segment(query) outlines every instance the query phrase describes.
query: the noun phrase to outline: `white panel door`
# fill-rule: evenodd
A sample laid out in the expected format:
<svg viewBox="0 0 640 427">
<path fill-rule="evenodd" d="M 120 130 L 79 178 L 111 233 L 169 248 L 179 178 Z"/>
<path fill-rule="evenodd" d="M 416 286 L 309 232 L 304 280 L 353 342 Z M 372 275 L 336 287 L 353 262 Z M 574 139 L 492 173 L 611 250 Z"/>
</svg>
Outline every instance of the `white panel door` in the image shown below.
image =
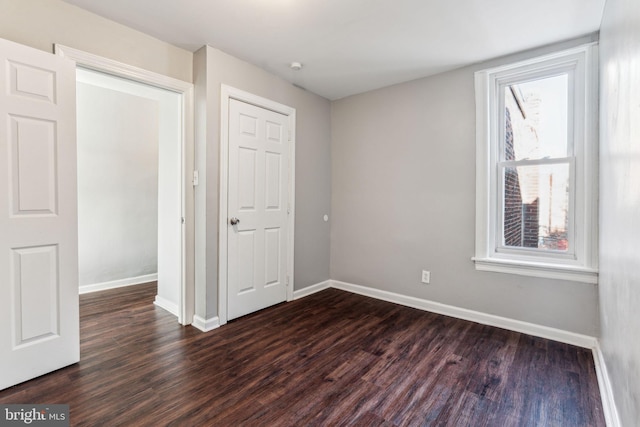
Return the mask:
<svg viewBox="0 0 640 427">
<path fill-rule="evenodd" d="M 78 296 L 75 105 L 75 62 L 1 39 L 0 40 L 0 176 L 0 367 L 0 390 L 79 361 L 79 329 Z"/>
<path fill-rule="evenodd" d="M 286 280 L 287 269 L 288 215 L 287 208 L 288 200 L 289 141 L 288 116 L 236 100 L 231 98 L 229 108 L 228 236 L 228 320 L 232 319 L 284 301 L 287 295 Z"/>
</svg>

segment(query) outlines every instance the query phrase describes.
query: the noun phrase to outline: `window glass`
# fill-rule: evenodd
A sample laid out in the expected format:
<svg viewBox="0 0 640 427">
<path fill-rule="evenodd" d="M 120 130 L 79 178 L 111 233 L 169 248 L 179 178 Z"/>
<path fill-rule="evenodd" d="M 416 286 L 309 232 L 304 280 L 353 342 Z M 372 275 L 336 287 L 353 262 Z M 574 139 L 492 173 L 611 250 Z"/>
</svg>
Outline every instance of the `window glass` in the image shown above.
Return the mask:
<svg viewBox="0 0 640 427">
<path fill-rule="evenodd" d="M 560 163 L 556 164 L 505 167 L 502 174 L 503 194 L 503 245 L 507 247 L 543 249 L 567 252 L 569 248 L 569 187 L 570 163 Z"/>
<path fill-rule="evenodd" d="M 562 158 L 570 155 L 568 132 L 569 105 L 568 100 L 568 74 L 563 74 L 556 76 L 515 84 L 504 86 L 505 130 L 504 161 L 516 160 L 550 158 Z"/>
</svg>

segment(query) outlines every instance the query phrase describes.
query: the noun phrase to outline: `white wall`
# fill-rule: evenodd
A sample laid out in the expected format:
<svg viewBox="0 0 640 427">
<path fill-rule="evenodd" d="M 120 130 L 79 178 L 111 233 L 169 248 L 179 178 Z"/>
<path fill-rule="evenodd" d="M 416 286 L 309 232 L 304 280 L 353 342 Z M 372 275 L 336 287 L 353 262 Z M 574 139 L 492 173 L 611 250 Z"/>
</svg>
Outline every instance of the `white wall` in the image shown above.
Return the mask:
<svg viewBox="0 0 640 427">
<path fill-rule="evenodd" d="M 160 108 L 160 124 L 158 166 L 159 170 L 158 185 L 158 283 L 156 303 L 178 316 L 178 308 L 183 277 L 182 264 L 183 251 L 182 230 L 181 222 L 182 218 L 182 117 L 181 107 L 182 101 L 179 94 L 165 90 L 145 86 L 148 96 L 158 101 Z M 185 178 L 190 181 L 190 176 Z"/>
<path fill-rule="evenodd" d="M 600 58 L 601 91 L 600 212 L 600 275 L 601 347 L 611 381 L 617 408 L 623 426 L 637 426 L 640 421 L 640 252 L 638 248 L 640 241 L 640 3 L 636 0 L 607 0 L 601 31 Z"/>
<path fill-rule="evenodd" d="M 208 319 L 217 315 L 218 303 L 218 230 L 220 118 L 220 87 L 222 83 L 286 105 L 296 109 L 296 183 L 294 277 L 294 289 L 300 289 L 329 279 L 329 224 L 322 217 L 330 212 L 330 102 L 322 97 L 300 89 L 260 68 L 211 47 L 204 47 L 194 54 L 194 82 L 196 89 L 196 154 L 201 185 L 196 188 L 196 251 L 206 255 L 202 259 L 196 259 L 196 315 Z"/>
<path fill-rule="evenodd" d="M 332 103 L 332 189 L 331 279 L 342 281 L 568 331 L 595 336 L 598 332 L 597 287 L 591 284 L 476 271 L 473 262 L 475 239 L 475 110 L 474 71 L 522 59 L 591 40 L 587 38 L 488 62 L 346 98 Z M 420 282 L 422 269 L 431 270 L 431 285 L 425 285 Z"/>
<path fill-rule="evenodd" d="M 158 187 L 158 102 L 86 83 L 77 83 L 78 200 L 79 280 L 81 288 L 110 282 L 130 279 L 157 273 Z"/>
</svg>

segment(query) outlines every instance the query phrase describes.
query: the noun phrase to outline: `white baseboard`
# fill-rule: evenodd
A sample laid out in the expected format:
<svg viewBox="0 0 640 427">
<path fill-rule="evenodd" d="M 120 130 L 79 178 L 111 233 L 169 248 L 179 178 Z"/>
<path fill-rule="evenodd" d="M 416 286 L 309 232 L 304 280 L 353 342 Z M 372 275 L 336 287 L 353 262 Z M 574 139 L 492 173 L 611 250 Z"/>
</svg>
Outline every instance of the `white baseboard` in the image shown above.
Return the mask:
<svg viewBox="0 0 640 427">
<path fill-rule="evenodd" d="M 216 329 L 220 327 L 219 317 L 215 317 L 207 319 L 201 317 L 194 314 L 193 322 L 190 324 L 203 332 L 207 332 Z"/>
<path fill-rule="evenodd" d="M 548 339 L 590 349 L 594 348 L 597 342 L 595 337 L 575 333 L 503 317 L 453 306 L 418 298 L 348 283 L 331 280 L 331 287 L 374 298 L 410 307 L 474 322 Z"/>
<path fill-rule="evenodd" d="M 327 289 L 331 287 L 331 282 L 332 281 L 328 280 L 323 282 L 312 285 L 299 290 L 294 291 L 294 295 L 293 299 L 296 300 L 310 295 L 321 291 Z"/>
<path fill-rule="evenodd" d="M 178 315 L 178 307 L 177 303 L 175 303 L 164 298 L 158 295 L 155 296 L 154 304 L 159 307 L 167 311 L 177 317 Z"/>
<path fill-rule="evenodd" d="M 154 281 L 157 281 L 157 273 L 146 275 L 106 282 L 88 285 L 84 285 L 79 287 L 79 294 L 83 294 L 100 291 L 135 285 L 146 283 Z"/>
<path fill-rule="evenodd" d="M 603 409 L 606 425 L 609 427 L 619 427 L 621 426 L 614 398 L 613 391 L 605 361 L 598 341 L 596 344 L 593 349 L 593 356 Z"/>
</svg>

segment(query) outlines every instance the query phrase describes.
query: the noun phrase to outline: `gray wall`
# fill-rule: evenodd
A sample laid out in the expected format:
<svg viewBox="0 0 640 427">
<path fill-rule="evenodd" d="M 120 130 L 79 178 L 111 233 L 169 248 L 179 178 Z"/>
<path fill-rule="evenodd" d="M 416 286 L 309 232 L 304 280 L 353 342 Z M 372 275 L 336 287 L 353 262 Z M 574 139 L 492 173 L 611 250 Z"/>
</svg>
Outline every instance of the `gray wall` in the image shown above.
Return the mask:
<svg viewBox="0 0 640 427">
<path fill-rule="evenodd" d="M 196 88 L 196 155 L 199 160 L 197 167 L 207 175 L 200 180 L 206 184 L 196 188 L 196 223 L 199 231 L 196 246 L 205 248 L 205 258 L 196 260 L 196 314 L 202 317 L 211 318 L 217 315 L 218 265 L 219 151 L 220 143 L 220 89 L 223 84 L 296 108 L 296 196 L 295 216 L 294 289 L 300 289 L 329 279 L 329 223 L 323 221 L 323 215 L 330 212 L 330 169 L 331 157 L 330 150 L 331 126 L 330 104 L 328 100 L 298 88 L 260 68 L 211 47 L 204 47 L 194 54 L 194 81 Z M 206 228 L 205 241 L 199 233 Z"/>
<path fill-rule="evenodd" d="M 623 426 L 637 426 L 640 419 L 640 252 L 638 248 L 640 240 L 640 3 L 635 0 L 607 0 L 601 31 L 601 72 L 600 231 L 600 269 L 601 347 L 613 388 L 616 403 Z"/>
<path fill-rule="evenodd" d="M 331 279 L 338 280 L 564 330 L 596 336 L 598 332 L 597 287 L 591 284 L 476 271 L 473 264 L 475 232 L 475 117 L 474 71 L 590 41 L 592 36 L 578 40 L 545 48 L 342 99 L 332 103 L 332 187 Z M 421 269 L 431 270 L 431 285 L 420 284 Z"/>
<path fill-rule="evenodd" d="M 185 81 L 191 82 L 192 74 L 192 53 L 172 45 L 59 0 L 0 0 L 0 37 L 52 53 L 54 43 L 58 43 L 149 70 Z"/>
<path fill-rule="evenodd" d="M 77 83 L 78 200 L 78 225 L 79 279 L 80 287 L 157 273 L 158 221 L 158 136 L 159 124 L 158 103 L 152 100 L 86 83 Z"/>
</svg>

